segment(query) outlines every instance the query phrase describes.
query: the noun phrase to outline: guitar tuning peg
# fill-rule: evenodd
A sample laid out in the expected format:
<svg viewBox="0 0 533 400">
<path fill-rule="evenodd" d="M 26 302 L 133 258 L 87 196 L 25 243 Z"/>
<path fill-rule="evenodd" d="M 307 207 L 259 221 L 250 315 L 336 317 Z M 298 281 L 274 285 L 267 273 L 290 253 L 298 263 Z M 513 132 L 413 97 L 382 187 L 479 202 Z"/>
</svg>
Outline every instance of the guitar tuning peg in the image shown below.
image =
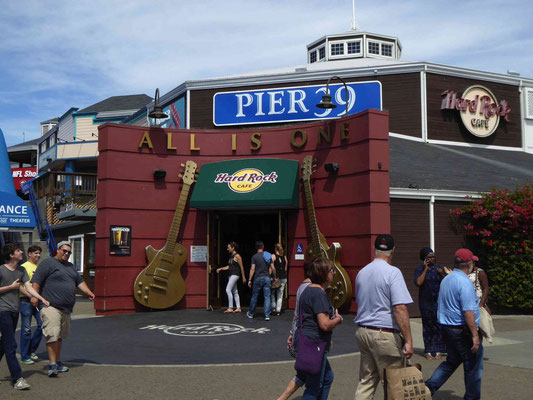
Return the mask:
<svg viewBox="0 0 533 400">
<path fill-rule="evenodd" d="M 181 178 L 184 176 L 180 173 L 179 175 L 178 173 L 178 177 Z"/>
<path fill-rule="evenodd" d="M 185 164 L 181 163 L 180 164 L 181 167 L 185 167 Z"/>
</svg>

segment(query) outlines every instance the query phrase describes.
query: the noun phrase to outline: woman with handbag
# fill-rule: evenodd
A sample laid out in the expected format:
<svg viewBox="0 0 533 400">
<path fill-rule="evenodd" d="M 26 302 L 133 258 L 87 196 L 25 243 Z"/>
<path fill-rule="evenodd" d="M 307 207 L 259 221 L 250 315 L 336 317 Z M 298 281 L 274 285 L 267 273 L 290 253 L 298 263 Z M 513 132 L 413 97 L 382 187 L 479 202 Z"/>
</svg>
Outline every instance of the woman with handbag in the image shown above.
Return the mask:
<svg viewBox="0 0 533 400">
<path fill-rule="evenodd" d="M 333 307 L 325 291 L 332 281 L 336 272 L 334 265 L 328 260 L 322 259 L 317 259 L 312 262 L 309 275 L 312 283 L 300 295 L 297 347 L 298 347 L 295 365 L 298 375 L 304 378 L 306 388 L 303 395 L 302 400 L 315 399 L 327 399 L 334 377 L 332 370 L 327 357 L 331 342 L 332 330 L 344 320 Z"/>
<path fill-rule="evenodd" d="M 275 243 L 275 254 L 272 255 L 272 261 L 274 265 L 276 278 L 277 278 L 272 285 L 271 294 L 271 302 L 272 308 L 276 307 L 275 308 L 273 315 L 280 316 L 284 292 L 285 287 L 287 282 L 287 273 L 288 261 L 286 255 L 284 255 L 284 249 L 280 243 Z"/>
<path fill-rule="evenodd" d="M 491 315 L 491 311 L 487 304 L 489 292 L 488 278 L 485 271 L 477 266 L 477 262 L 480 260 L 475 255 L 473 260 L 475 263 L 473 269 L 468 275 L 469 279 L 473 282 L 479 301 L 480 315 L 480 329 L 484 337 L 491 343 L 494 342 L 492 338 L 495 333 Z"/>
<path fill-rule="evenodd" d="M 241 311 L 240 300 L 238 292 L 237 283 L 241 278 L 244 285 L 246 282 L 241 256 L 236 251 L 238 246 L 234 241 L 227 244 L 227 251 L 231 254 L 228 263 L 225 267 L 221 267 L 216 270 L 217 274 L 224 270 L 229 270 L 229 279 L 226 287 L 226 291 L 228 298 L 228 308 L 224 312 L 225 314 L 230 313 L 240 313 Z M 233 299 L 235 299 L 236 310 L 233 309 Z"/>
</svg>

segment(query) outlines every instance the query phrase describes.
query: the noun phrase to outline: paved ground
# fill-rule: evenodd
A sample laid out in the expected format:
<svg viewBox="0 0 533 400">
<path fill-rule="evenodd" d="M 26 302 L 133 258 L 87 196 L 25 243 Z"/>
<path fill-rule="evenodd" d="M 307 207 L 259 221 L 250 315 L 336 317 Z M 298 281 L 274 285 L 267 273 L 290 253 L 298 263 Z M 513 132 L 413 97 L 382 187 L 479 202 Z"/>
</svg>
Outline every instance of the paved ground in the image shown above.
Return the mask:
<svg viewBox="0 0 533 400">
<path fill-rule="evenodd" d="M 130 316 L 132 323 L 120 324 L 115 321 L 128 316 L 86 319 L 94 316 L 90 302 L 79 302 L 75 310 L 76 319 L 73 324 L 73 337 L 65 343 L 64 359 L 72 370 L 52 380 L 46 376 L 46 361 L 23 367 L 24 375 L 32 385 L 32 391 L 18 392 L 11 388 L 6 363 L 0 362 L 0 396 L 8 396 L 12 399 L 131 399 L 154 398 L 193 399 L 276 399 L 294 373 L 293 362 L 285 352 L 278 349 L 261 349 L 261 343 L 275 343 L 268 346 L 282 346 L 281 333 L 271 333 L 288 330 L 289 316 L 271 321 L 271 325 L 261 319 L 250 321 L 242 315 L 223 315 L 218 312 L 204 313 L 199 326 L 177 327 L 190 319 L 199 320 L 199 311 L 180 311 L 173 314 L 186 321 L 176 322 L 175 318 L 163 313 L 154 313 Z M 482 392 L 482 399 L 533 399 L 533 316 L 495 316 L 496 335 L 493 345 L 485 344 L 485 370 Z M 345 322 L 334 335 L 336 345 L 330 360 L 336 377 L 330 395 L 330 399 L 353 399 L 358 371 L 359 355 L 355 346 L 350 318 L 346 318 Z M 422 364 L 424 373 L 427 378 L 438 365 L 438 361 L 427 361 L 422 356 L 421 320 L 413 319 L 411 323 L 417 352 L 413 359 Z M 457 400 L 462 398 L 464 391 L 462 370 L 457 372 L 433 398 Z M 207 347 L 205 338 L 191 337 L 194 331 L 213 332 L 212 326 L 206 322 L 229 322 L 245 329 L 258 329 L 265 327 L 271 330 L 264 333 L 247 331 L 236 333 L 237 327 L 216 328 L 221 336 L 208 337 L 214 341 Z M 90 355 L 78 353 L 74 347 L 84 347 Z M 152 324 L 157 314 L 167 321 Z M 135 328 L 137 337 L 127 330 L 128 324 Z M 250 337 L 256 337 L 257 346 L 250 346 Z M 146 330 L 150 341 L 139 339 Z M 221 363 L 225 357 L 234 360 L 232 364 Z M 263 363 L 249 363 L 252 359 L 266 359 Z M 153 324 L 161 329 L 139 329 Z M 384 398 L 380 388 L 375 399 Z M 193 362 L 192 354 L 197 354 L 199 361 Z M 220 351 L 212 345 L 218 342 Z M 240 357 L 246 362 L 234 362 Z M 132 360 L 137 353 L 141 359 Z M 183 353 L 188 360 L 180 359 Z M 244 352 L 245 356 L 233 356 Z M 301 390 L 294 398 L 301 396 Z"/>
</svg>

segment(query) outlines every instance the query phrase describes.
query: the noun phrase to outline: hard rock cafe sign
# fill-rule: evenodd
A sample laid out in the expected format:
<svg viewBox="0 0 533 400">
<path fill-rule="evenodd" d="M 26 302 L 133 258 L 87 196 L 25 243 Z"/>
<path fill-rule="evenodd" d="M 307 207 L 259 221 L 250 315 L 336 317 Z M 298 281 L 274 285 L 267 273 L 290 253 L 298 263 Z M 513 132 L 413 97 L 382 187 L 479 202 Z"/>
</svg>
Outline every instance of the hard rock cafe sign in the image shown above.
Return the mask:
<svg viewBox="0 0 533 400">
<path fill-rule="evenodd" d="M 218 173 L 213 183 L 226 183 L 231 190 L 237 193 L 248 193 L 256 190 L 265 182 L 272 183 L 276 183 L 278 176 L 275 171 L 265 174 L 260 170 L 253 168 L 248 168 L 246 169 L 242 169 L 232 174 L 222 173 Z"/>
<path fill-rule="evenodd" d="M 475 136 L 483 138 L 492 135 L 498 127 L 501 116 L 505 121 L 509 122 L 511 109 L 508 104 L 508 100 L 501 100 L 499 103 L 493 93 L 488 89 L 479 85 L 474 85 L 466 89 L 461 97 L 457 97 L 457 92 L 452 90 L 447 90 L 442 93 L 442 97 L 441 110 L 449 109 L 459 111 L 461 119 L 466 129 Z"/>
</svg>

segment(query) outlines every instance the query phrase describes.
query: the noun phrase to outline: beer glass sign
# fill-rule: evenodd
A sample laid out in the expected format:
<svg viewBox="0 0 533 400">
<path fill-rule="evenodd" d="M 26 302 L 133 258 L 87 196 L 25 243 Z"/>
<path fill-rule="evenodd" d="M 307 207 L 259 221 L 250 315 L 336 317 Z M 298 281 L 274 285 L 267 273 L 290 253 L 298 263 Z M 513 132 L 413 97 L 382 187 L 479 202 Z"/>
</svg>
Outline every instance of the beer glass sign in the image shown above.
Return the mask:
<svg viewBox="0 0 533 400">
<path fill-rule="evenodd" d="M 131 226 L 124 226 L 110 225 L 110 255 L 131 255 Z"/>
</svg>

